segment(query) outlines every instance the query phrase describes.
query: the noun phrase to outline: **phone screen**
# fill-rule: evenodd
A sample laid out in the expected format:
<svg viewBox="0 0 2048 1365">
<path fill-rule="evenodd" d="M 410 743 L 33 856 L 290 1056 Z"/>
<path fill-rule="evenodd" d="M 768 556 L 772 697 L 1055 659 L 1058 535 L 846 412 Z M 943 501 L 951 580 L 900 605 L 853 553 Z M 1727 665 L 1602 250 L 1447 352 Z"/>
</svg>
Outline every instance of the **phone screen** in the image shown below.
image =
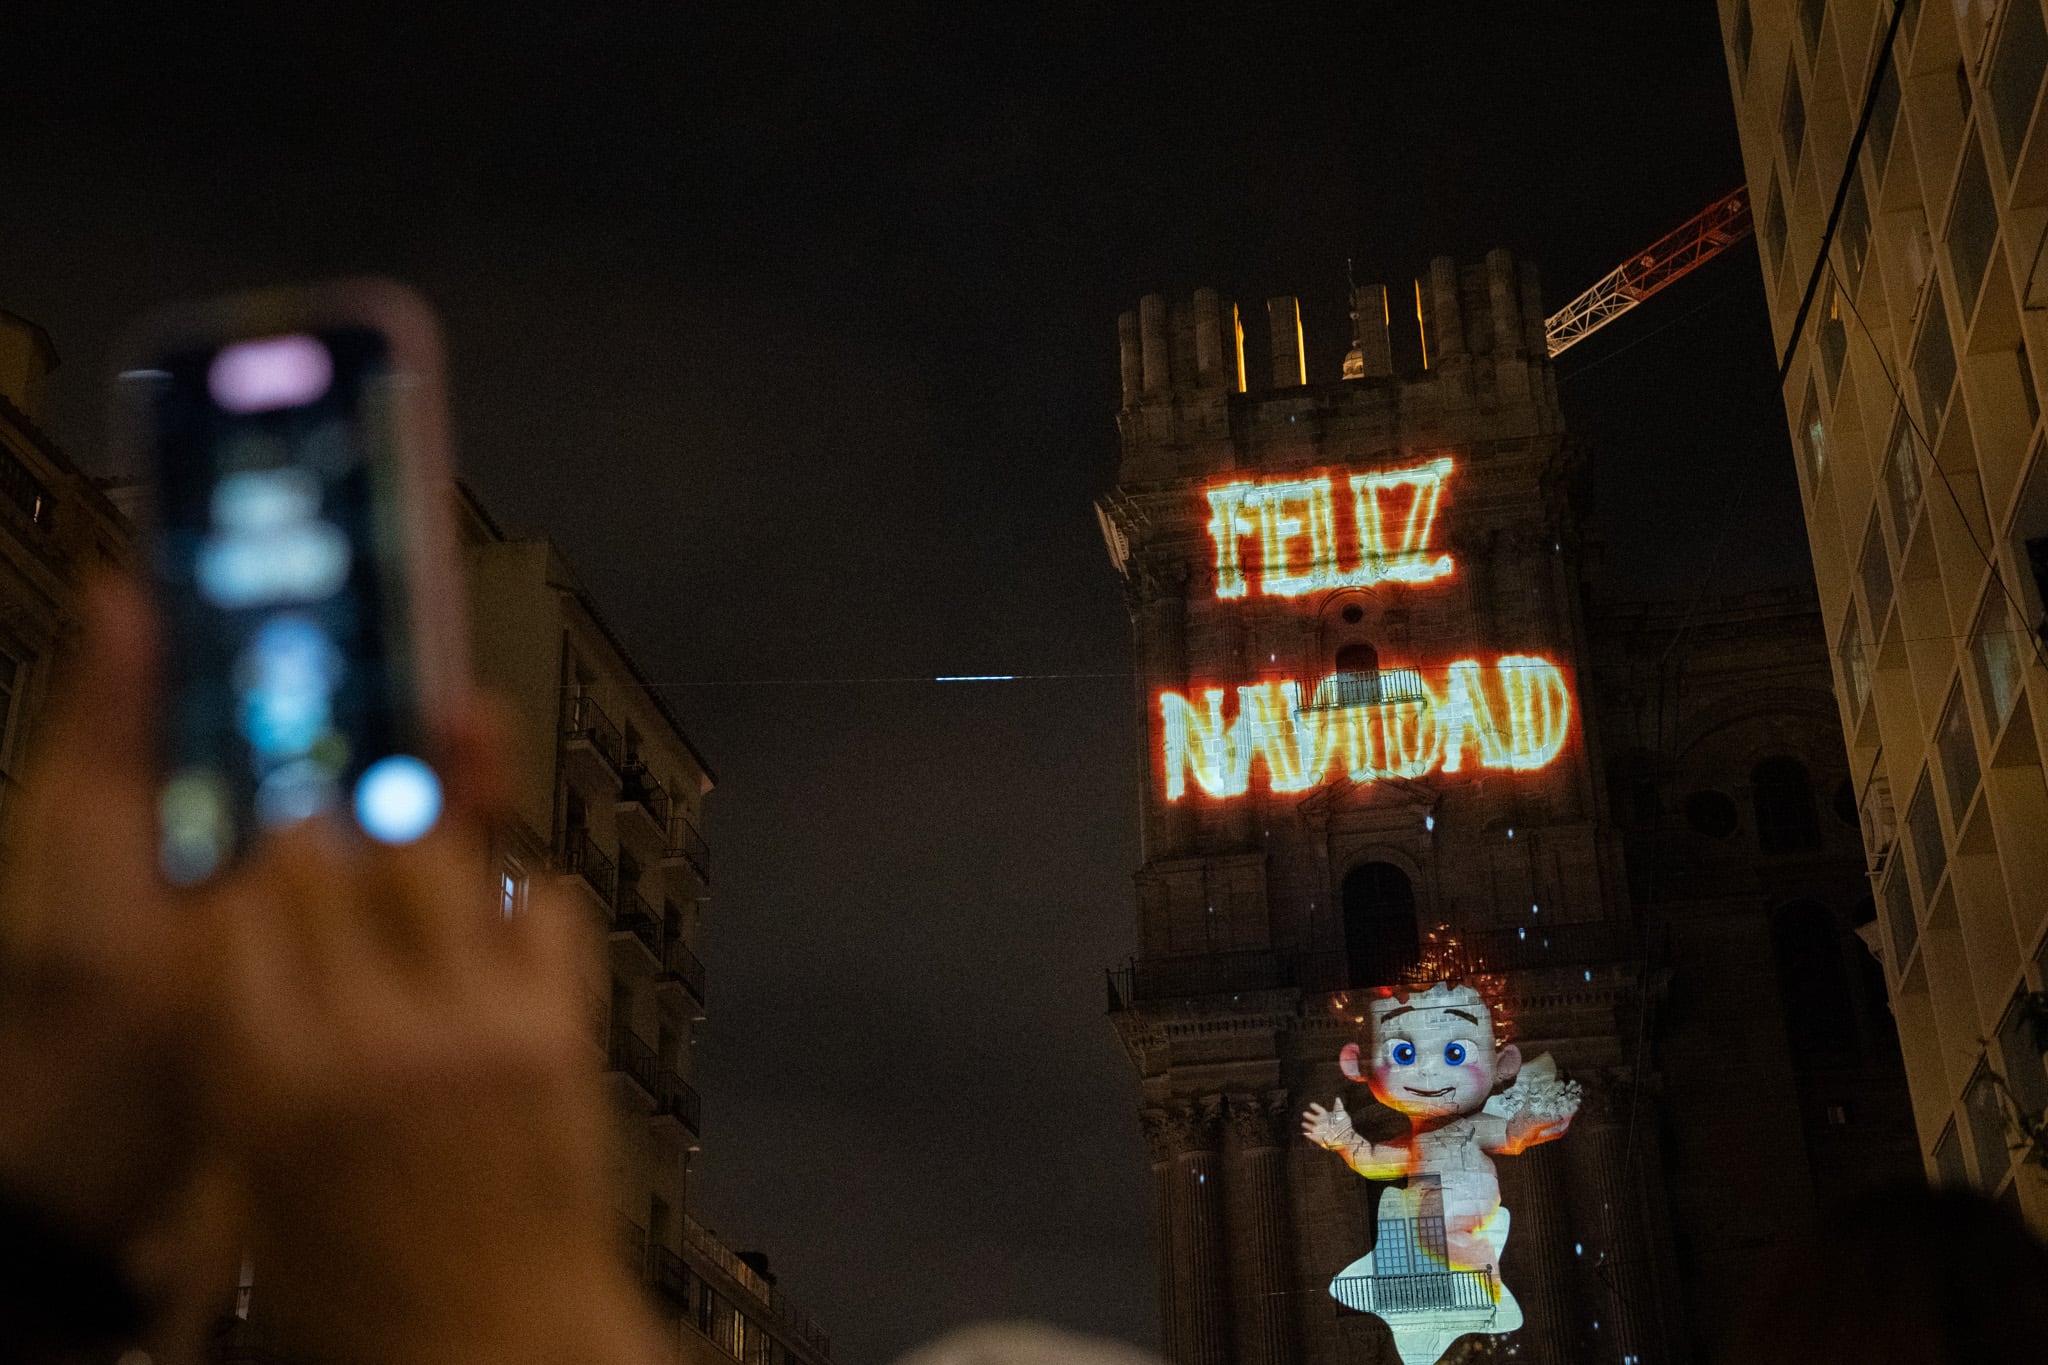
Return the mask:
<svg viewBox="0 0 2048 1365">
<path fill-rule="evenodd" d="M 164 775 L 159 800 L 160 862 L 170 882 L 195 884 L 225 867 L 262 832 L 323 816 L 342 815 L 383 842 L 406 843 L 431 829 L 441 810 L 440 782 L 426 761 L 410 643 L 396 445 L 395 375 L 390 342 L 375 328 L 353 325 L 171 351 L 135 377 L 147 385 L 146 416 L 156 473 L 158 525 L 152 566 L 165 640 Z"/>
</svg>

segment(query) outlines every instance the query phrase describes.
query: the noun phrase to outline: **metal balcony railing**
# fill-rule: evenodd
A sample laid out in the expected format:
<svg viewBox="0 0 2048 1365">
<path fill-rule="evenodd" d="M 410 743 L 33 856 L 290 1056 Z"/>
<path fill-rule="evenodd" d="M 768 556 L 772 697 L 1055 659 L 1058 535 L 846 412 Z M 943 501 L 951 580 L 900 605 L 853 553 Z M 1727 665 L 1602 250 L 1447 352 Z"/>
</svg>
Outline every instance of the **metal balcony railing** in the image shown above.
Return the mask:
<svg viewBox="0 0 2048 1365">
<path fill-rule="evenodd" d="M 611 1032 L 608 1051 L 608 1068 L 628 1076 L 650 1096 L 658 1099 L 657 1060 L 654 1048 L 625 1026 L 615 1025 Z"/>
<path fill-rule="evenodd" d="M 681 982 L 700 1005 L 706 1003 L 704 964 L 679 935 L 669 935 L 662 941 L 661 954 L 663 975 Z"/>
<path fill-rule="evenodd" d="M 569 698 L 563 733 L 566 740 L 586 742 L 616 770 L 623 762 L 624 748 L 622 733 L 590 696 L 576 695 Z"/>
<path fill-rule="evenodd" d="M 1431 698 L 1418 671 L 1402 668 L 1355 671 L 1339 671 L 1318 682 L 1311 701 L 1301 709 L 1305 711 L 1338 710 L 1353 707 L 1427 701 Z"/>
<path fill-rule="evenodd" d="M 1346 1306 L 1361 1312 L 1381 1315 L 1467 1309 L 1487 1310 L 1496 1307 L 1492 1273 L 1484 1269 L 1450 1269 L 1409 1274 L 1338 1277 L 1332 1285 L 1333 1295 Z"/>
<path fill-rule="evenodd" d="M 620 884 L 614 904 L 615 912 L 612 928 L 614 932 L 630 932 L 637 937 L 651 955 L 658 959 L 662 956 L 662 931 L 651 907 L 632 885 Z"/>
<path fill-rule="evenodd" d="M 659 1068 L 655 1075 L 656 1114 L 676 1117 L 694 1134 L 701 1135 L 701 1098 L 691 1085 L 672 1068 Z"/>
<path fill-rule="evenodd" d="M 677 812 L 669 822 L 666 855 L 670 858 L 683 860 L 689 864 L 705 884 L 709 884 L 708 846 L 700 833 L 685 815 Z"/>
<path fill-rule="evenodd" d="M 562 863 L 564 871 L 581 877 L 607 905 L 613 901 L 617 886 L 617 865 L 592 840 L 586 830 L 569 830 L 565 836 Z"/>
<path fill-rule="evenodd" d="M 648 1258 L 648 1241 L 646 1229 L 623 1214 L 618 1214 L 617 1237 L 621 1255 L 636 1277 L 643 1275 Z"/>
<path fill-rule="evenodd" d="M 621 788 L 619 799 L 623 802 L 634 802 L 644 808 L 658 829 L 666 829 L 670 823 L 671 799 L 665 787 L 640 759 L 628 759 L 621 768 Z"/>
<path fill-rule="evenodd" d="M 650 1247 L 647 1258 L 646 1277 L 649 1283 L 673 1303 L 687 1307 L 688 1273 L 682 1257 L 676 1252 L 657 1244 Z"/>
</svg>

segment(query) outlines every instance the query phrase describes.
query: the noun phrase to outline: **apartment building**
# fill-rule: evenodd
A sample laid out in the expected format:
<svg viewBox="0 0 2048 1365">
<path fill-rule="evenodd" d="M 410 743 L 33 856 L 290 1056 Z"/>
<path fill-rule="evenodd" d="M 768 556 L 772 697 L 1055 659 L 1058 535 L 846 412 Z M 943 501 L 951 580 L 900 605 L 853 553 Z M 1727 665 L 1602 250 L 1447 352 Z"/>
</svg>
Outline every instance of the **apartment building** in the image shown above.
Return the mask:
<svg viewBox="0 0 2048 1365">
<path fill-rule="evenodd" d="M 2048 995 L 2048 787 L 2043 765 L 2048 686 L 2042 643 L 2048 623 L 2048 473 L 2040 422 L 2048 311 L 2048 142 L 2040 109 L 2048 36 L 2042 0 L 1719 0 L 1722 30 L 1819 593 L 1834 660 L 1835 688 L 1878 917 L 1874 933 L 1899 1027 L 1924 1168 L 1935 1181 L 1976 1187 L 2048 1231 L 2042 1119 L 2048 1111 Z"/>
</svg>

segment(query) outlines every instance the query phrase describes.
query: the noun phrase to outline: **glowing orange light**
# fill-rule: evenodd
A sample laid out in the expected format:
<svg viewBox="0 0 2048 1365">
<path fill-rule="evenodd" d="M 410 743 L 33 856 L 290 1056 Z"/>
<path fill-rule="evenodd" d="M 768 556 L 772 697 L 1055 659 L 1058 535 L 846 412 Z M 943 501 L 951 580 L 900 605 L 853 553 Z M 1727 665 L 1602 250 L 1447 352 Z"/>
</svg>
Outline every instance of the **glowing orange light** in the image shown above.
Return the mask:
<svg viewBox="0 0 2048 1365">
<path fill-rule="evenodd" d="M 1344 566 L 1336 513 L 1336 476 L 1225 482 L 1205 490 L 1211 513 L 1207 528 L 1216 552 L 1216 596 L 1226 599 L 1246 597 L 1250 585 L 1243 554 L 1243 542 L 1256 538 L 1259 556 L 1256 572 L 1261 596 L 1296 597 L 1318 590 L 1365 587 L 1388 581 L 1422 584 L 1452 573 L 1453 557 L 1429 549 L 1445 484 L 1455 465 L 1446 455 L 1412 467 L 1348 475 L 1355 563 Z"/>
<path fill-rule="evenodd" d="M 1460 772 L 1468 760 L 1485 769 L 1527 771 L 1544 768 L 1561 754 L 1570 732 L 1573 698 L 1561 672 L 1554 663 L 1532 654 L 1499 657 L 1489 671 L 1470 658 L 1449 664 L 1437 686 L 1423 685 L 1422 696 L 1331 705 L 1325 699 L 1342 694 L 1327 677 L 1312 693 L 1318 704 L 1303 706 L 1301 685 L 1294 681 L 1266 681 L 1237 687 L 1236 715 L 1226 717 L 1224 687 L 1205 688 L 1193 699 L 1168 689 L 1159 693 L 1165 799 L 1180 800 L 1192 785 L 1211 798 L 1228 799 L 1250 791 L 1254 768 L 1262 770 L 1268 791 L 1297 794 L 1318 787 L 1339 773 L 1360 784 L 1386 777 L 1419 778 L 1432 771 Z"/>
</svg>

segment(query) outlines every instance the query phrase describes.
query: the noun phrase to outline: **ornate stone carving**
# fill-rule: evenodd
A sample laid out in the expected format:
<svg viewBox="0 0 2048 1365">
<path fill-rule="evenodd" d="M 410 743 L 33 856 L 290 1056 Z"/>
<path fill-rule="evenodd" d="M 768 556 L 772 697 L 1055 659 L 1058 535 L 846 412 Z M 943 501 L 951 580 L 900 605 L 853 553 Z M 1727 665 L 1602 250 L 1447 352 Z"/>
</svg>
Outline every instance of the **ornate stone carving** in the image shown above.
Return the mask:
<svg viewBox="0 0 2048 1365">
<path fill-rule="evenodd" d="M 1232 1129 L 1239 1145 L 1245 1149 L 1274 1147 L 1284 1145 L 1293 1114 L 1288 1091 L 1276 1090 L 1260 1095 L 1238 1093 L 1227 1096 L 1227 1112 Z"/>
</svg>

